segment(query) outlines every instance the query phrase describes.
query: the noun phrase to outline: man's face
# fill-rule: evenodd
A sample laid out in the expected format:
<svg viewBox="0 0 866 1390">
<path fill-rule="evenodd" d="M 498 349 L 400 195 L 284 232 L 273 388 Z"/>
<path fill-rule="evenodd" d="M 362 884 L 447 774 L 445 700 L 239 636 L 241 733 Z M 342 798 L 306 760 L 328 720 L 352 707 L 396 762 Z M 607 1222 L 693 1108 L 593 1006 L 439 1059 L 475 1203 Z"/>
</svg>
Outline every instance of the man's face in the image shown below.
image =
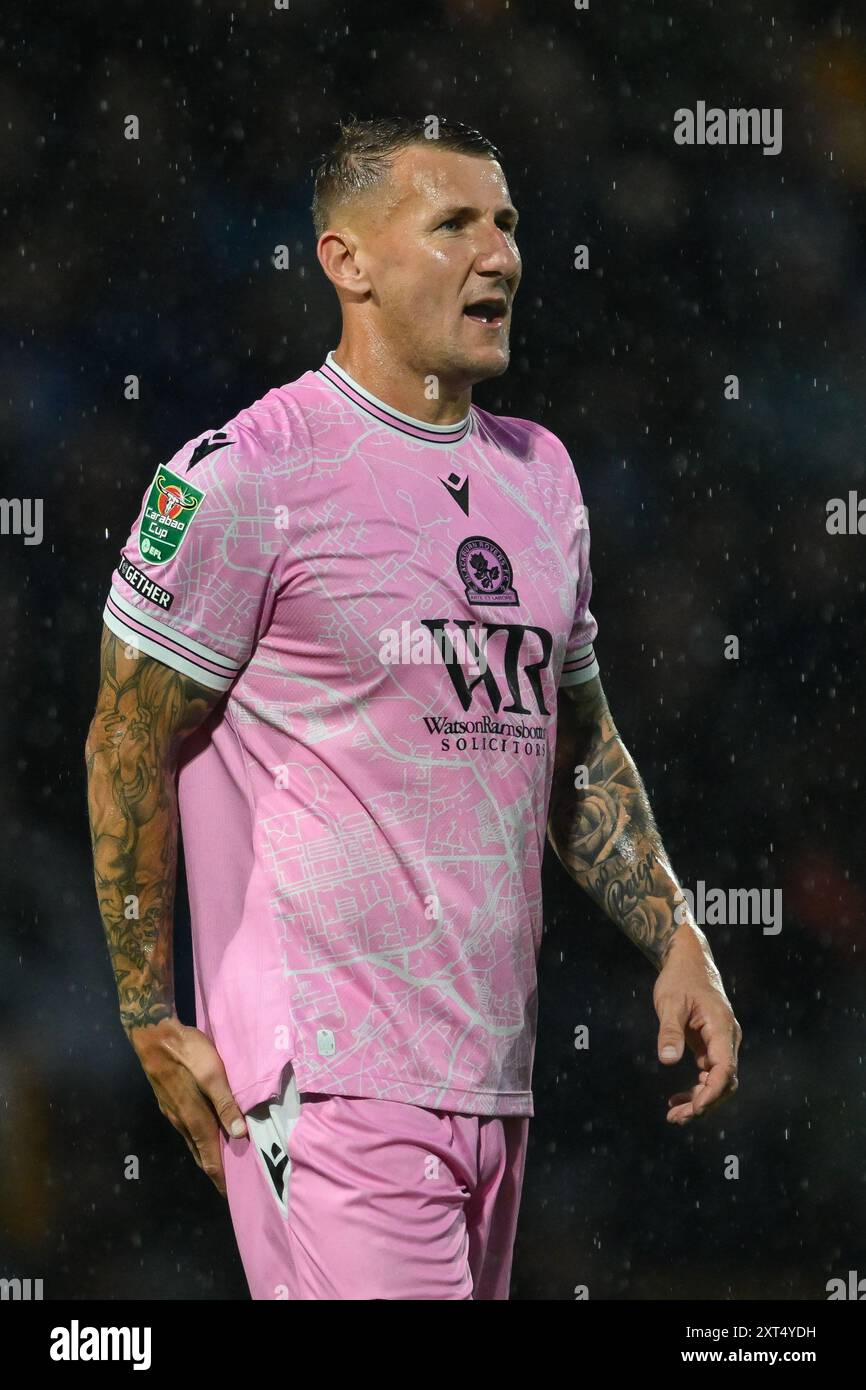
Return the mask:
<svg viewBox="0 0 866 1390">
<path fill-rule="evenodd" d="M 379 311 L 375 325 L 392 352 L 421 376 L 433 375 L 457 389 L 502 373 L 508 368 L 511 304 L 521 276 L 521 263 L 514 236 L 517 218 L 500 164 L 490 159 L 441 149 L 432 141 L 406 149 L 395 156 L 382 193 L 369 202 L 358 228 L 358 260 L 369 276 L 373 299 Z"/>
</svg>

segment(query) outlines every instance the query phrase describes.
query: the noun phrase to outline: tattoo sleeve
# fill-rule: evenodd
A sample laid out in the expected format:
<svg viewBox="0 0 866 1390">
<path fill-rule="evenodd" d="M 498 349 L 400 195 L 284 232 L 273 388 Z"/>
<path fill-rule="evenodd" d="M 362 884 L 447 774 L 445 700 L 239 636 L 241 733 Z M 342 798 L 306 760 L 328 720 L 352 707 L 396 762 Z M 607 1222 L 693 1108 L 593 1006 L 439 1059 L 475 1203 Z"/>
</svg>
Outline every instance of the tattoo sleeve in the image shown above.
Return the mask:
<svg viewBox="0 0 866 1390">
<path fill-rule="evenodd" d="M 680 888 L 664 850 L 642 780 L 615 727 L 598 677 L 585 683 L 559 690 L 558 735 L 547 833 L 549 841 L 569 874 L 660 970 L 681 920 L 690 920 Z"/>
<path fill-rule="evenodd" d="M 96 892 L 118 991 L 121 1021 L 127 1031 L 174 1014 L 172 923 L 176 877 L 178 827 L 176 789 L 176 756 L 182 739 L 199 725 L 221 696 L 157 660 L 131 648 L 103 625 L 100 688 L 85 748 L 88 805 Z"/>
</svg>

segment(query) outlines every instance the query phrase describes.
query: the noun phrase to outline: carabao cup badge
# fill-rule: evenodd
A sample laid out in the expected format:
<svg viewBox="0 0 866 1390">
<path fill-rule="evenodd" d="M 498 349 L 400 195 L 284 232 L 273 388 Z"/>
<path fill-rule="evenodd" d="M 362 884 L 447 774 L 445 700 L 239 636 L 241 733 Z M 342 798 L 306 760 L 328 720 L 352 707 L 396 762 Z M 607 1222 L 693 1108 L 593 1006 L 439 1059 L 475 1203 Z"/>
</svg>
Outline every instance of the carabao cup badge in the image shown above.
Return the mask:
<svg viewBox="0 0 866 1390">
<path fill-rule="evenodd" d="M 457 568 L 465 587 L 467 601 L 472 604 L 495 605 L 519 605 L 517 591 L 512 586 L 513 573 L 511 564 L 505 552 L 497 543 L 486 537 L 476 536 L 464 540 L 458 548 L 456 559 Z"/>
<path fill-rule="evenodd" d="M 160 467 L 156 473 L 145 506 L 139 529 L 138 543 L 141 554 L 151 564 L 164 564 L 175 556 L 204 497 L 205 493 L 165 467 Z"/>
</svg>

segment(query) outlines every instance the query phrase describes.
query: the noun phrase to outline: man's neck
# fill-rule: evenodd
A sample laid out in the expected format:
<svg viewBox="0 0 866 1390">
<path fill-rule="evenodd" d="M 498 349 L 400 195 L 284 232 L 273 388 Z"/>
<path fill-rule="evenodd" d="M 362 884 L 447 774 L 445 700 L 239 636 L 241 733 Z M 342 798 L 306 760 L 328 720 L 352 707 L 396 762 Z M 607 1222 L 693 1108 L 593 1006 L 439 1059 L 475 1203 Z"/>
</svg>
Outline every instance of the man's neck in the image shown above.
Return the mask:
<svg viewBox="0 0 866 1390">
<path fill-rule="evenodd" d="M 362 388 L 394 409 L 425 423 L 439 425 L 458 423 L 467 417 L 471 402 L 471 387 L 453 389 L 432 374 L 417 375 L 401 361 L 397 360 L 381 342 L 374 345 L 349 343 L 344 336 L 332 354 L 333 361 Z"/>
</svg>

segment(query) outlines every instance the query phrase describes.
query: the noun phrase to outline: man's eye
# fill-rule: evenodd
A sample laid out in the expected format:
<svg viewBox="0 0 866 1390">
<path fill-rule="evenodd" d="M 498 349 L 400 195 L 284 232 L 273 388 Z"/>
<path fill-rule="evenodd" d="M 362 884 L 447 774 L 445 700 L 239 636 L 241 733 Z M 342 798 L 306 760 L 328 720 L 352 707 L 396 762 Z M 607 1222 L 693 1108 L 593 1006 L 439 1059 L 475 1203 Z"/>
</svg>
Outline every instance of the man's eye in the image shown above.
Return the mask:
<svg viewBox="0 0 866 1390">
<path fill-rule="evenodd" d="M 453 218 L 451 219 L 447 219 L 440 224 L 439 229 L 446 227 L 456 227 L 459 225 L 458 220 Z"/>
</svg>

